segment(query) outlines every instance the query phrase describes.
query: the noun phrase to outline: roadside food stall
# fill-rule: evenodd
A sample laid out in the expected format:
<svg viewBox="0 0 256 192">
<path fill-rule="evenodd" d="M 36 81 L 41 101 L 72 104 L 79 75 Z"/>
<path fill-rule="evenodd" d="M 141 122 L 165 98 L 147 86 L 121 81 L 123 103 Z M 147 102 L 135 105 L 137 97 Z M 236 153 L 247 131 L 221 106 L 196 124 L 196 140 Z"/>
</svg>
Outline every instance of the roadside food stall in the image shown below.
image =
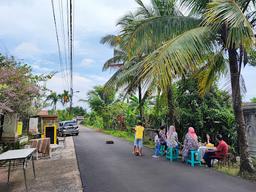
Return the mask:
<svg viewBox="0 0 256 192">
<path fill-rule="evenodd" d="M 49 137 L 50 139 L 50 143 L 53 144 L 57 144 L 57 135 L 58 121 L 58 117 L 55 115 L 48 115 L 48 113 L 39 113 L 38 115 L 31 118 L 29 127 L 30 125 L 29 131 L 34 135 L 38 135 L 39 138 L 44 138 Z"/>
</svg>

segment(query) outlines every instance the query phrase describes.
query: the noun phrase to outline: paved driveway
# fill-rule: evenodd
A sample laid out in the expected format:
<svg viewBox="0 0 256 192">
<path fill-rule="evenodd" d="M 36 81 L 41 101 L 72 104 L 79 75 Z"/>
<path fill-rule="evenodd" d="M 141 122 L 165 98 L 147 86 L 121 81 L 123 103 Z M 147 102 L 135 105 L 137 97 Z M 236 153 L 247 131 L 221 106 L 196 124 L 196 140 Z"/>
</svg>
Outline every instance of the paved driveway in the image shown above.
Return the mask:
<svg viewBox="0 0 256 192">
<path fill-rule="evenodd" d="M 152 150 L 145 148 L 143 157 L 136 157 L 131 154 L 132 144 L 123 140 L 84 128 L 80 128 L 80 136 L 74 138 L 79 167 L 84 189 L 87 192 L 218 192 L 256 192 L 256 183 L 252 183 L 239 178 L 228 176 L 207 168 L 201 168 L 197 167 L 193 168 L 180 162 L 170 162 L 162 158 L 160 159 L 152 159 Z M 114 140 L 115 144 L 105 144 L 106 139 L 110 139 Z"/>
</svg>

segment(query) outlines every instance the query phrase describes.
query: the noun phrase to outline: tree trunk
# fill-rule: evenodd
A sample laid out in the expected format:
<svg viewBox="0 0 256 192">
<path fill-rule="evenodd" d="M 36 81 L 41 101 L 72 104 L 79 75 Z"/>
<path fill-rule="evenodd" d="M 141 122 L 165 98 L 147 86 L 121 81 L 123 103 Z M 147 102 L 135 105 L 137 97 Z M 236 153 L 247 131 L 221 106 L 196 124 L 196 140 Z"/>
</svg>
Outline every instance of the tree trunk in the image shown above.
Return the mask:
<svg viewBox="0 0 256 192">
<path fill-rule="evenodd" d="M 142 89 L 140 84 L 138 88 L 139 103 L 139 108 L 140 118 L 143 123 L 144 118 L 143 111 L 142 96 Z"/>
<path fill-rule="evenodd" d="M 4 119 L 4 115 L 0 113 L 0 142 L 2 140 L 3 128 Z"/>
<path fill-rule="evenodd" d="M 168 126 L 173 125 L 174 125 L 175 121 L 174 123 L 174 110 L 173 97 L 173 93 L 171 85 L 167 88 L 167 99 L 168 107 L 167 122 Z"/>
<path fill-rule="evenodd" d="M 238 139 L 239 144 L 240 160 L 240 173 L 247 172 L 253 172 L 254 170 L 253 166 L 250 162 L 249 159 L 248 146 L 245 131 L 245 123 L 242 109 L 242 105 L 240 90 L 240 76 L 238 66 L 237 53 L 236 49 L 232 48 L 228 48 L 229 59 L 229 63 L 231 78 L 232 98 L 233 107 L 236 123 Z"/>
</svg>

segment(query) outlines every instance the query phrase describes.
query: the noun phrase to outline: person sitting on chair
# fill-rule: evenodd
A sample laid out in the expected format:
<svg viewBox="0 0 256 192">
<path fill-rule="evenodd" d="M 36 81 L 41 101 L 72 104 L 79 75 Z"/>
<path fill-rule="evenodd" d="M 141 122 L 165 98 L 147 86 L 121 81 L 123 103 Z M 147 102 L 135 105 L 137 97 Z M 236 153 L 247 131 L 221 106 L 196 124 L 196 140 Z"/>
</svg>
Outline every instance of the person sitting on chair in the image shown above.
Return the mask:
<svg viewBox="0 0 256 192">
<path fill-rule="evenodd" d="M 184 162 L 188 159 L 190 152 L 190 150 L 197 150 L 199 147 L 198 138 L 195 131 L 193 127 L 189 127 L 188 132 L 185 136 L 185 138 L 183 144 L 182 155 L 182 159 Z"/>
<path fill-rule="evenodd" d="M 160 145 L 163 146 L 164 146 L 164 156 L 165 154 L 167 149 L 166 136 L 165 130 L 165 126 L 161 126 L 160 129 L 159 133 L 160 139 Z"/>
<path fill-rule="evenodd" d="M 218 143 L 217 147 L 214 149 L 209 151 L 209 150 L 205 152 L 203 159 L 204 159 L 208 167 L 212 167 L 211 159 L 212 160 L 216 159 L 219 160 L 223 159 L 227 154 L 228 152 L 228 146 L 227 144 L 223 139 L 221 134 L 218 134 L 216 137 L 216 139 Z"/>
<path fill-rule="evenodd" d="M 176 131 L 174 126 L 172 125 L 171 125 L 167 133 L 167 137 L 166 142 L 168 147 L 174 148 L 178 148 L 178 135 Z"/>
</svg>

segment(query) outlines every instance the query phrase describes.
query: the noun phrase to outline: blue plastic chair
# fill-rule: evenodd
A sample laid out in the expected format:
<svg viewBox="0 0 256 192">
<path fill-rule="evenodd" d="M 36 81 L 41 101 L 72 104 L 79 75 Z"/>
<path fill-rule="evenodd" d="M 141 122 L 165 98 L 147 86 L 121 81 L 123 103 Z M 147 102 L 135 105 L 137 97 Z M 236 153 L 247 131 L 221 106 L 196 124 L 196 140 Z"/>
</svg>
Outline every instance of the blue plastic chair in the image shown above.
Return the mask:
<svg viewBox="0 0 256 192">
<path fill-rule="evenodd" d="M 166 159 L 171 161 L 176 160 L 178 159 L 179 153 L 179 149 L 178 148 L 174 148 L 168 147 L 166 155 Z"/>
<path fill-rule="evenodd" d="M 154 155 L 157 156 L 161 155 L 160 154 L 160 144 L 156 144 L 155 149 Z"/>
<path fill-rule="evenodd" d="M 160 156 L 163 156 L 165 151 L 165 147 L 166 146 L 162 145 L 160 147 L 160 153 L 159 151 Z"/>
<path fill-rule="evenodd" d="M 186 161 L 188 165 L 190 163 L 193 168 L 195 166 L 195 164 L 199 164 L 201 167 L 201 154 L 199 150 L 190 150 L 190 155 L 188 159 Z"/>
</svg>

